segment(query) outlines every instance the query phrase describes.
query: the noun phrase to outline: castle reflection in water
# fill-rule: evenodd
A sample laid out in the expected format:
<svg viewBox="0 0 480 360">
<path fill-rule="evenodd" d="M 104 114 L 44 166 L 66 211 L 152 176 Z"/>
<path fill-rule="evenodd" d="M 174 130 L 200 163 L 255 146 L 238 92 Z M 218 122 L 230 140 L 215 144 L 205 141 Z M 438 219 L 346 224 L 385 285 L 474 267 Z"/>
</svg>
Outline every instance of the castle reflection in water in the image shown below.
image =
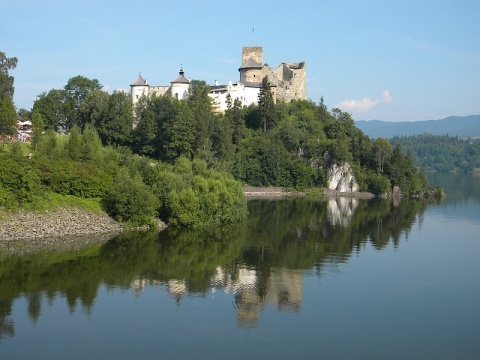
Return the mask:
<svg viewBox="0 0 480 360">
<path fill-rule="evenodd" d="M 221 291 L 234 294 L 235 304 L 237 315 L 238 326 L 248 328 L 256 327 L 260 311 L 270 304 L 280 311 L 291 312 L 299 311 L 302 305 L 303 271 L 281 268 L 271 270 L 265 284 L 260 284 L 259 275 L 256 269 L 243 266 L 234 270 L 217 267 L 216 272 L 210 280 L 210 292 Z M 328 214 L 328 220 L 330 224 L 344 227 L 348 226 L 355 211 L 358 206 L 359 200 L 352 197 L 335 197 L 328 200 L 327 204 Z M 179 279 L 171 279 L 166 282 L 137 278 L 131 282 L 130 287 L 138 297 L 146 286 L 156 286 L 165 287 L 167 291 L 177 303 L 190 292 L 186 281 Z"/>
<path fill-rule="evenodd" d="M 249 328 L 256 327 L 259 313 L 268 304 L 272 304 L 278 311 L 295 312 L 301 310 L 303 281 L 303 272 L 299 270 L 277 269 L 271 272 L 265 285 L 259 287 L 259 278 L 256 270 L 245 267 L 240 268 L 233 274 L 218 266 L 215 274 L 212 278 L 210 292 L 221 291 L 234 294 L 236 312 L 239 327 Z M 142 291 L 148 286 L 164 287 L 173 299 L 179 304 L 182 298 L 189 293 L 188 285 L 184 280 L 171 279 L 166 282 L 137 278 L 131 282 L 130 286 L 136 297 L 141 296 Z"/>
</svg>

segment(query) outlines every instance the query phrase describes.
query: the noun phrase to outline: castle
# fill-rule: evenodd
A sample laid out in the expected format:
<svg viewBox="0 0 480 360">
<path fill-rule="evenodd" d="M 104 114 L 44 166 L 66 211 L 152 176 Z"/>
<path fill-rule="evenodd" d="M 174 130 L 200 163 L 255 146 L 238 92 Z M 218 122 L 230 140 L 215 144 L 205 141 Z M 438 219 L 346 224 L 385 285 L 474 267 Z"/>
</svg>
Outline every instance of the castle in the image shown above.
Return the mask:
<svg viewBox="0 0 480 360">
<path fill-rule="evenodd" d="M 283 62 L 275 69 L 263 63 L 263 48 L 258 46 L 242 47 L 242 61 L 239 69 L 240 75 L 240 80 L 236 82 L 229 81 L 226 85 L 220 85 L 217 80 L 210 88 L 209 96 L 211 97 L 213 109 L 218 112 L 224 112 L 227 108 L 227 96 L 230 95 L 232 103 L 236 98 L 240 100 L 245 107 L 257 103 L 262 79 L 268 75 L 274 100 L 288 101 L 300 99 L 307 99 L 306 84 L 306 63 Z M 178 76 L 167 85 L 161 86 L 152 86 L 139 74 L 136 80 L 130 85 L 132 102 L 134 106 L 142 96 L 161 95 L 169 95 L 181 100 L 187 99 L 189 94 L 190 82 L 184 75 L 183 67 L 181 68 Z"/>
</svg>

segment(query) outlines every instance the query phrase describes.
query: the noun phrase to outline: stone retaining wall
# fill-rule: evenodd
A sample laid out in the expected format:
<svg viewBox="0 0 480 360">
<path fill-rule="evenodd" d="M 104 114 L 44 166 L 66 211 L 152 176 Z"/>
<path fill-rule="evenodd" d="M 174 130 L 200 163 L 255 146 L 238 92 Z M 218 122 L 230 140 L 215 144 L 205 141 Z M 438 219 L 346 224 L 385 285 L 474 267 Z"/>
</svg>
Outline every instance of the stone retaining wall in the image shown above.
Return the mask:
<svg viewBox="0 0 480 360">
<path fill-rule="evenodd" d="M 60 209 L 50 210 L 43 212 L 30 212 L 22 211 L 12 214 L 3 214 L 0 218 L 0 240 L 32 238 L 42 237 L 72 235 L 82 235 L 119 232 L 123 231 L 123 226 L 109 217 L 105 214 L 101 214 L 89 212 L 77 209 L 72 209 L 58 208 Z"/>
<path fill-rule="evenodd" d="M 297 191 L 289 191 L 284 188 L 280 187 L 261 187 L 243 186 L 243 192 L 246 197 L 273 197 L 296 196 L 301 196 L 305 194 Z"/>
</svg>

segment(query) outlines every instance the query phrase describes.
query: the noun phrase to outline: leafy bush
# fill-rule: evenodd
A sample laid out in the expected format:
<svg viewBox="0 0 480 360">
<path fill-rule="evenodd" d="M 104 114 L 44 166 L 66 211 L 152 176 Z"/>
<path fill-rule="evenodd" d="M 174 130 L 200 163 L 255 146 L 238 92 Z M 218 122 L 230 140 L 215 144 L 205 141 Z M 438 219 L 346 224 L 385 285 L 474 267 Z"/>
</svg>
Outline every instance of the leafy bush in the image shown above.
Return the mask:
<svg viewBox="0 0 480 360">
<path fill-rule="evenodd" d="M 18 202 L 15 195 L 8 189 L 4 188 L 0 182 L 0 208 L 2 208 L 8 210 L 13 210 L 17 208 L 18 206 Z"/>
<path fill-rule="evenodd" d="M 158 201 L 148 186 L 144 184 L 140 176 L 131 177 L 126 169 L 122 168 L 111 185 L 103 202 L 105 208 L 108 214 L 116 220 L 127 224 L 133 226 L 153 225 L 153 220 L 155 216 L 158 205 Z"/>
<path fill-rule="evenodd" d="M 0 175 L 0 184 L 2 184 L 4 201 L 10 206 L 25 204 L 31 202 L 35 196 L 41 193 L 39 174 L 33 166 L 31 161 L 23 157 L 14 157 L 10 155 L 2 154 L 1 158 Z"/>
<path fill-rule="evenodd" d="M 103 197 L 106 193 L 112 180 L 111 175 L 107 173 L 101 168 L 92 163 L 80 162 L 75 162 L 67 160 L 58 160 L 56 161 L 42 161 L 39 163 L 41 178 L 41 182 L 52 191 L 64 195 L 71 195 L 88 198 Z"/>
<path fill-rule="evenodd" d="M 206 162 L 197 159 L 192 162 L 185 158 L 180 158 L 176 163 L 170 173 L 166 168 L 157 178 L 161 183 L 156 187 L 162 206 L 161 212 L 169 224 L 175 226 L 187 226 L 198 227 L 222 224 L 240 220 L 246 216 L 247 212 L 246 201 L 239 183 L 228 174 L 211 169 L 207 169 Z"/>
<path fill-rule="evenodd" d="M 387 178 L 382 175 L 378 173 L 372 173 L 367 176 L 366 182 L 368 186 L 368 190 L 374 194 L 379 195 L 387 193 L 390 191 L 390 182 Z"/>
</svg>

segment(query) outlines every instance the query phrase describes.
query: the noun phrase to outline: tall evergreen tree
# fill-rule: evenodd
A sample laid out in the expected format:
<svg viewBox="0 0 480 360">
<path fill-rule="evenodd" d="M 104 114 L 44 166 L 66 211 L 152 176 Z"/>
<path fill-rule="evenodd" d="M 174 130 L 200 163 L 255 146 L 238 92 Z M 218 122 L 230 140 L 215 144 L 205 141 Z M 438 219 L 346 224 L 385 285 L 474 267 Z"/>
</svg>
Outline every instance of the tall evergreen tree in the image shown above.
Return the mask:
<svg viewBox="0 0 480 360">
<path fill-rule="evenodd" d="M 230 93 L 227 96 L 227 109 L 225 115 L 232 125 L 233 129 L 232 136 L 232 141 L 235 146 L 236 152 L 239 152 L 241 149 L 242 138 L 243 139 L 245 135 L 245 126 L 244 115 L 242 109 L 242 102 L 236 97 L 232 105 Z"/>
<path fill-rule="evenodd" d="M 194 148 L 195 153 L 202 158 L 202 154 L 210 153 L 211 147 L 210 135 L 212 131 L 212 118 L 213 114 L 212 111 L 211 100 L 208 94 L 209 92 L 209 87 L 205 81 L 194 80 L 191 83 L 188 103 L 193 113 L 195 119 L 196 137 Z"/>
<path fill-rule="evenodd" d="M 271 90 L 271 86 L 267 75 L 262 80 L 258 97 L 258 104 L 264 132 L 270 130 L 276 124 L 277 120 L 273 95 Z"/>
</svg>

